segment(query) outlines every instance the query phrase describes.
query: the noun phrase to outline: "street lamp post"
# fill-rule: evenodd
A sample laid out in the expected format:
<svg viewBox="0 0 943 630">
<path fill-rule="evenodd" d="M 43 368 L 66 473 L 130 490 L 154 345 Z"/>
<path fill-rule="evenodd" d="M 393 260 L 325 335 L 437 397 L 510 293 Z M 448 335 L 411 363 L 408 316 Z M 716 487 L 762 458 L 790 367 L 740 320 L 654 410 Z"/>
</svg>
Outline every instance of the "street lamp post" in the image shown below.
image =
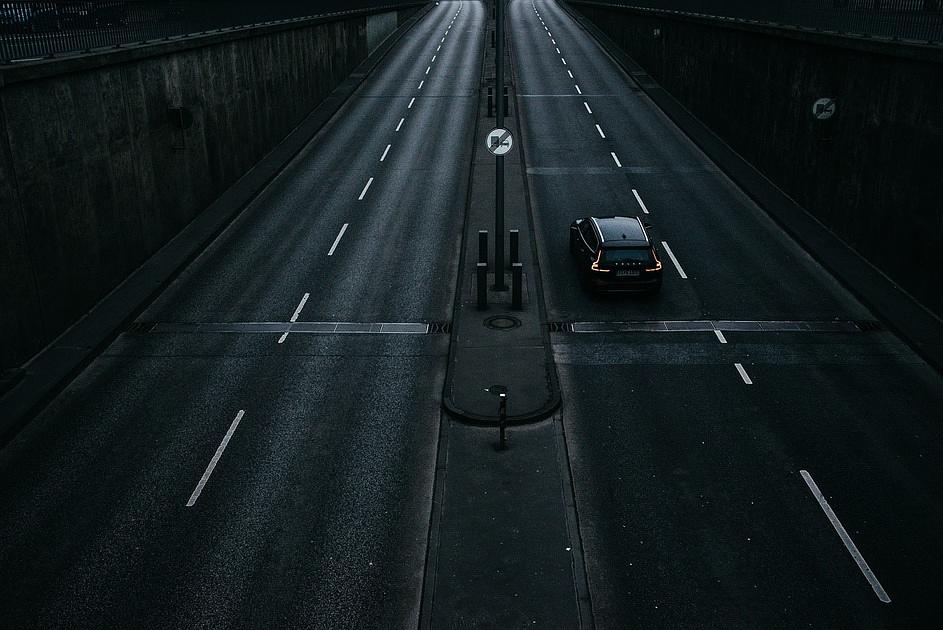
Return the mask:
<svg viewBox="0 0 943 630">
<path fill-rule="evenodd" d="M 504 273 L 505 262 L 504 247 L 505 243 L 504 224 L 504 155 L 496 155 L 496 187 L 495 210 L 494 290 L 503 291 L 507 289 Z M 496 54 L 496 83 L 494 92 L 496 104 L 496 127 L 500 129 L 504 128 L 504 10 L 505 0 L 496 0 L 495 22 L 496 40 L 495 50 Z"/>
</svg>

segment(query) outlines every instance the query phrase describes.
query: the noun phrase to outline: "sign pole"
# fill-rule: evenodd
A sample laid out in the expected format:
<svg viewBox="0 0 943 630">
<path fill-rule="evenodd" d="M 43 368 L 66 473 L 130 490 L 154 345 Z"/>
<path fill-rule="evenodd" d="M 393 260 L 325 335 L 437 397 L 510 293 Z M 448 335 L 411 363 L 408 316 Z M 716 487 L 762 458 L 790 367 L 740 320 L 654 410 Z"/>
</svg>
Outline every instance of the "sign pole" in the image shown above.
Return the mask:
<svg viewBox="0 0 943 630">
<path fill-rule="evenodd" d="M 496 155 L 495 233 L 494 270 L 494 290 L 503 291 L 507 289 L 504 279 L 504 246 L 505 242 L 504 217 L 504 155 Z M 496 83 L 494 92 L 496 104 L 496 127 L 500 129 L 504 127 L 504 10 L 505 0 L 496 0 L 496 11 L 495 32 L 496 38 L 495 53 Z"/>
</svg>

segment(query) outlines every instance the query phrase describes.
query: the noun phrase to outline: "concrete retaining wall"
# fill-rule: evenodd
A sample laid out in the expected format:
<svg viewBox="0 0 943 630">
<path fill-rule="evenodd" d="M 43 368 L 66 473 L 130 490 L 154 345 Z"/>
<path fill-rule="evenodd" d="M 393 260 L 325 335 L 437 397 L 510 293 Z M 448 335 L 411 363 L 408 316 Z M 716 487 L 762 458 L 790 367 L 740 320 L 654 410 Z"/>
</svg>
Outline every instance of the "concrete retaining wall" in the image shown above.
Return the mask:
<svg viewBox="0 0 943 630">
<path fill-rule="evenodd" d="M 939 275 L 943 268 L 943 75 L 943 48 L 915 46 L 688 17 L 579 2 L 570 3 L 607 34 L 690 111 L 807 210 L 936 314 L 943 315 L 943 295 Z M 836 114 L 824 122 L 813 116 L 813 104 L 820 96 L 836 99 Z"/>
<path fill-rule="evenodd" d="M 326 18 L 213 35 L 95 55 L 23 65 L 0 70 L 0 370 L 20 365 L 73 323 L 265 155 L 363 61 L 415 8 L 377 14 Z"/>
</svg>

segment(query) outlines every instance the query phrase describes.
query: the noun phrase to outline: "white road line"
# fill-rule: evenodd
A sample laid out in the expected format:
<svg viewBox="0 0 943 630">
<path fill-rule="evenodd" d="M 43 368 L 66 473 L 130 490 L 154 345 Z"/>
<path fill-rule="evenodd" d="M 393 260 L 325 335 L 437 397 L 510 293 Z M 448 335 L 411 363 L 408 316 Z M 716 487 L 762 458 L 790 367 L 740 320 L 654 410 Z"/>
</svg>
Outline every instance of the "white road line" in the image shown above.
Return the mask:
<svg viewBox="0 0 943 630">
<path fill-rule="evenodd" d="M 671 259 L 677 270 L 682 278 L 687 279 L 687 276 L 670 248 L 666 242 L 662 240 L 662 244 Z"/>
<path fill-rule="evenodd" d="M 363 200 L 367 191 L 371 185 L 374 179 L 373 177 L 370 177 L 366 183 L 363 189 L 358 198 L 358 201 Z"/>
<path fill-rule="evenodd" d="M 582 92 L 578 84 L 575 84 L 575 88 L 577 93 L 581 95 L 582 95 Z"/>
<path fill-rule="evenodd" d="M 591 114 L 593 113 L 589 106 L 587 102 L 584 101 L 583 103 L 588 113 Z"/>
<path fill-rule="evenodd" d="M 425 74 L 428 75 L 431 69 L 431 66 L 427 66 L 427 70 L 426 70 Z"/>
<path fill-rule="evenodd" d="M 563 64 L 563 65 L 567 65 L 564 57 L 561 56 L 561 60 Z"/>
<path fill-rule="evenodd" d="M 861 571 L 869 582 L 874 592 L 882 603 L 891 603 L 890 598 L 834 512 L 807 470 L 800 470 L 800 474 L 829 520 L 833 527 L 839 535 L 846 548 L 853 558 Z"/>
<path fill-rule="evenodd" d="M 555 39 L 552 38 L 552 44 L 555 45 L 556 45 Z"/>
<path fill-rule="evenodd" d="M 189 499 L 187 503 L 187 507 L 192 507 L 196 502 L 230 440 L 238 425 L 245 413 L 244 409 L 239 411 L 214 455 Z"/>
<path fill-rule="evenodd" d="M 568 69 L 567 71 L 570 78 L 573 79 L 574 77 L 571 71 Z"/>
<path fill-rule="evenodd" d="M 328 256 L 332 256 L 346 231 L 348 227 L 348 223 L 344 223 L 339 232 L 328 253 Z"/>
<path fill-rule="evenodd" d="M 310 297 L 310 293 L 306 292 L 303 296 L 294 312 L 289 321 L 293 323 L 296 322 L 303 308 Z"/>
<path fill-rule="evenodd" d="M 395 130 L 397 132 L 399 131 L 405 119 L 403 118 L 401 118 Z"/>
<path fill-rule="evenodd" d="M 387 154 L 391 147 L 391 144 L 388 144 L 385 149 L 379 161 L 382 162 L 384 161 Z"/>
<path fill-rule="evenodd" d="M 649 214 L 649 211 L 640 196 L 636 189 L 632 189 L 633 194 L 644 213 Z"/>
<path fill-rule="evenodd" d="M 723 331 L 717 330 L 715 328 L 714 332 L 716 336 L 720 343 L 725 344 L 727 343 L 726 339 L 722 332 Z"/>
<path fill-rule="evenodd" d="M 410 102 L 409 103 L 407 108 L 410 109 L 413 105 L 416 99 L 414 98 L 416 97 L 412 97 Z"/>
<path fill-rule="evenodd" d="M 599 124 L 596 124 L 595 126 L 601 138 L 605 139 L 606 137 L 604 133 Z"/>
<path fill-rule="evenodd" d="M 617 156 L 614 152 L 610 152 L 610 154 L 617 166 L 617 167 L 621 168 L 623 166 L 622 165 Z"/>
<path fill-rule="evenodd" d="M 424 84 L 424 80 L 421 80 L 417 88 L 417 90 L 421 90 Z"/>
<path fill-rule="evenodd" d="M 735 363 L 734 365 L 741 377 L 745 384 L 751 385 L 754 384 L 741 363 Z"/>
<path fill-rule="evenodd" d="M 440 41 L 440 43 L 443 43 L 445 41 L 445 37 L 443 37 Z"/>
</svg>

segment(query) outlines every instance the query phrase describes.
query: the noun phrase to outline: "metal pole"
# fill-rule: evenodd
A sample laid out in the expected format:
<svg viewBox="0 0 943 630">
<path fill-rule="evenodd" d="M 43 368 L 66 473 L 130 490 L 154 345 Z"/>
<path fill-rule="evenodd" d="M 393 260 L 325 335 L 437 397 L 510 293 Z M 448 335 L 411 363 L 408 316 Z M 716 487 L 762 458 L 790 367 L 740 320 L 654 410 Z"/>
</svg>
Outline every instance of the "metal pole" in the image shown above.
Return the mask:
<svg viewBox="0 0 943 630">
<path fill-rule="evenodd" d="M 496 156 L 496 191 L 495 210 L 494 289 L 500 291 L 506 290 L 505 280 L 504 231 L 504 156 Z M 496 128 L 504 128 L 504 101 L 503 97 L 504 77 L 504 9 L 505 0 L 496 0 L 496 56 L 495 60 L 496 68 L 495 104 L 496 108 Z"/>
</svg>

